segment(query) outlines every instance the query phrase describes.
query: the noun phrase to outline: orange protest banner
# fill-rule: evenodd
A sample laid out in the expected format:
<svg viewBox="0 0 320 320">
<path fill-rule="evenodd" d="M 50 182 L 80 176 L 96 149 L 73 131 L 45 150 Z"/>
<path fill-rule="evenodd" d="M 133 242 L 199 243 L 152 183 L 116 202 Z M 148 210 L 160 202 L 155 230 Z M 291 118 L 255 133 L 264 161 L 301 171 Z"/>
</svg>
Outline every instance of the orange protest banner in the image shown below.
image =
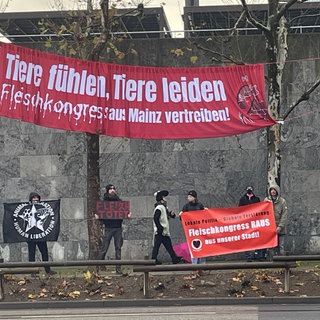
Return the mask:
<svg viewBox="0 0 320 320">
<path fill-rule="evenodd" d="M 270 201 L 265 201 L 249 205 L 229 208 L 212 208 L 204 210 L 183 212 L 181 218 L 188 245 L 193 257 L 198 258 L 246 251 L 258 249 L 277 247 L 277 239 L 276 226 L 274 216 L 273 205 Z"/>
</svg>

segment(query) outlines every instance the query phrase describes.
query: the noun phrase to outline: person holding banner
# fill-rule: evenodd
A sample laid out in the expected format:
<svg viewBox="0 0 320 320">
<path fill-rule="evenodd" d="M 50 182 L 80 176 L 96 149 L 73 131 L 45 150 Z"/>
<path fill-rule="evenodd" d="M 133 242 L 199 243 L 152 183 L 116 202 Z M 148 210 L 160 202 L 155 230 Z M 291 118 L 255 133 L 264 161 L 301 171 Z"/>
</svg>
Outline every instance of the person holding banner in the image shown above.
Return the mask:
<svg viewBox="0 0 320 320">
<path fill-rule="evenodd" d="M 272 262 L 274 254 L 281 255 L 285 255 L 284 244 L 284 240 L 286 232 L 287 212 L 287 203 L 284 198 L 280 196 L 280 188 L 277 186 L 271 186 L 268 191 L 268 196 L 264 199 L 267 201 L 272 201 L 273 205 L 275 220 L 277 228 L 278 242 L 278 246 L 274 249 L 269 249 L 270 255 L 270 259 Z"/>
<path fill-rule="evenodd" d="M 253 191 L 253 186 L 250 186 L 246 187 L 246 194 L 241 197 L 239 201 L 239 206 L 242 206 L 260 202 L 260 198 L 255 195 Z M 256 251 L 257 253 L 257 259 L 260 261 L 264 261 L 265 259 L 266 253 L 266 249 L 260 249 Z M 245 257 L 247 261 L 247 262 L 251 262 L 254 260 L 254 256 L 255 252 L 253 251 L 245 251 Z"/>
<path fill-rule="evenodd" d="M 47 242 L 45 241 L 27 241 L 28 249 L 28 258 L 29 262 L 33 262 L 35 261 L 36 247 L 38 247 L 42 257 L 42 261 L 48 261 L 49 259 Z M 41 199 L 41 198 L 39 194 L 35 192 L 31 192 L 29 196 L 29 202 L 30 204 L 39 203 Z M 50 266 L 46 266 L 45 269 L 46 274 L 51 275 L 53 275 L 57 273 L 51 269 Z"/>
<path fill-rule="evenodd" d="M 104 218 L 106 219 L 101 219 L 105 227 L 104 231 L 104 235 L 97 256 L 97 260 L 104 260 L 112 239 L 113 238 L 115 250 L 115 260 L 121 260 L 121 250 L 123 243 L 122 227 L 123 219 L 111 218 L 113 219 Z M 122 201 L 116 193 L 116 187 L 112 184 L 108 184 L 106 187 L 106 191 L 103 198 L 104 200 L 109 202 L 118 201 Z M 121 266 L 117 264 L 116 269 L 116 273 L 121 274 Z M 99 215 L 95 213 L 95 219 L 100 219 Z M 131 214 L 130 212 L 127 217 L 130 218 Z"/>
<path fill-rule="evenodd" d="M 155 192 L 156 200 L 153 219 L 154 237 L 153 241 L 154 241 L 152 253 L 152 257 L 151 258 L 156 260 L 156 264 L 162 264 L 157 258 L 160 247 L 162 243 L 170 256 L 173 264 L 177 264 L 183 260 L 182 257 L 177 256 L 173 248 L 169 228 L 169 224 L 168 217 L 175 218 L 175 214 L 171 211 L 168 210 L 166 197 L 168 196 L 169 192 L 165 190 Z"/>
<path fill-rule="evenodd" d="M 192 211 L 203 210 L 205 209 L 204 205 L 200 202 L 198 201 L 197 196 L 197 192 L 194 190 L 190 190 L 187 195 L 187 199 L 188 201 L 183 207 L 179 215 L 180 216 L 185 212 Z M 191 260 L 192 264 L 205 264 L 206 262 L 206 258 L 196 258 L 192 257 L 192 255 L 190 251 L 191 256 Z"/>
</svg>

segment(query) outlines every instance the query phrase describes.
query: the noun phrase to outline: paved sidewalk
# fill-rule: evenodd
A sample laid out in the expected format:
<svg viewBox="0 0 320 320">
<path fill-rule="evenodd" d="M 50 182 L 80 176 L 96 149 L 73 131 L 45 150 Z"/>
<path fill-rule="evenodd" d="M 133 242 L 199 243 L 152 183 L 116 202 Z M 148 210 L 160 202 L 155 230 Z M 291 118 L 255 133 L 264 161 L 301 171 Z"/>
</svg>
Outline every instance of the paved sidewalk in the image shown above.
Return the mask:
<svg viewBox="0 0 320 320">
<path fill-rule="evenodd" d="M 197 299 L 196 298 L 188 299 L 149 299 L 127 300 L 111 300 L 103 301 L 99 300 L 85 301 L 45 301 L 37 302 L 33 301 L 27 302 L 0 302 L 0 309 L 30 309 L 28 308 L 36 309 L 59 308 L 101 308 L 105 307 L 109 308 L 124 307 L 124 303 L 126 307 L 137 307 L 160 306 L 181 306 L 204 305 L 252 305 L 275 304 L 319 304 L 320 300 L 320 296 L 315 296 L 311 297 L 281 297 L 247 298 L 211 298 L 205 299 L 201 298 Z"/>
</svg>

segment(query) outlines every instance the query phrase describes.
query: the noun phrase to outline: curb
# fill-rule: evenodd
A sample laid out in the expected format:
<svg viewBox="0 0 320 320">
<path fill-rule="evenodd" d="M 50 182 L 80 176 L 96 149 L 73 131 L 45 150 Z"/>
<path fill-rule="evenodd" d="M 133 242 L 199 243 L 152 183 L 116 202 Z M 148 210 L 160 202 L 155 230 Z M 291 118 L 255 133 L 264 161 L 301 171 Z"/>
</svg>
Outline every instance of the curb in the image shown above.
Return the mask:
<svg viewBox="0 0 320 320">
<path fill-rule="evenodd" d="M 253 305 L 276 304 L 319 304 L 320 300 L 320 296 L 312 296 L 310 297 L 275 297 L 257 298 L 253 297 L 243 298 L 213 298 L 205 299 L 201 298 L 183 299 L 149 299 L 127 300 L 126 299 L 120 300 L 114 300 L 102 301 L 98 300 L 88 301 L 54 301 L 32 302 L 0 302 L 0 309 L 46 309 L 69 308 L 106 308 L 129 307 L 152 307 L 179 306 L 212 305 Z"/>
</svg>

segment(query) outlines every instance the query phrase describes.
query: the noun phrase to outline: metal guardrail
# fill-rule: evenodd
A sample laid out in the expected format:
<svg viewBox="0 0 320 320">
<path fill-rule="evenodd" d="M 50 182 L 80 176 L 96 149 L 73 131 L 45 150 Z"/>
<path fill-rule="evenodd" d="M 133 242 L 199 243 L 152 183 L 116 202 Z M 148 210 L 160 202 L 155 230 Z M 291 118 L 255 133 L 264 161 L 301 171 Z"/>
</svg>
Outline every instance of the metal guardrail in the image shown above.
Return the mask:
<svg viewBox="0 0 320 320">
<path fill-rule="evenodd" d="M 122 265 L 143 266 L 148 265 L 150 266 L 155 265 L 155 260 L 90 260 L 72 261 L 52 262 L 54 261 L 42 262 L 8 262 L 4 263 L 2 258 L 0 261 L 0 301 L 4 300 L 4 289 L 3 285 L 4 275 L 11 274 L 32 274 L 39 273 L 39 268 L 47 266 L 54 267 L 61 267 L 96 266 L 110 266 Z"/>
<path fill-rule="evenodd" d="M 104 266 L 113 265 L 111 266 L 120 265 L 155 265 L 155 260 L 78 260 L 76 261 L 56 261 L 34 262 L 5 262 L 0 264 L 0 268 L 12 268 L 35 267 L 44 267 L 48 266 L 53 267 L 66 267 L 89 266 Z"/>
<path fill-rule="evenodd" d="M 3 276 L 7 274 L 37 274 L 39 273 L 39 269 L 37 268 L 18 268 L 11 270 L 13 269 L 4 268 L 0 268 L 0 300 L 1 302 L 4 298 L 4 291 L 3 280 Z"/>
<path fill-rule="evenodd" d="M 290 292 L 290 269 L 296 267 L 296 263 L 288 262 L 238 262 L 236 263 L 233 262 L 229 263 L 210 263 L 198 265 L 193 265 L 187 264 L 183 265 L 166 265 L 144 266 L 139 266 L 133 267 L 133 272 L 142 272 L 144 275 L 144 282 L 143 291 L 145 299 L 150 297 L 150 273 L 166 271 L 174 272 L 185 271 L 208 270 L 221 270 L 254 269 L 259 269 L 280 268 L 285 270 L 285 291 L 286 293 Z"/>
<path fill-rule="evenodd" d="M 231 270 L 254 269 L 285 269 L 284 278 L 285 276 L 284 282 L 285 286 L 284 290 L 286 293 L 290 292 L 290 269 L 297 267 L 296 261 L 315 261 L 320 260 L 320 255 L 306 255 L 304 256 L 274 256 L 274 262 L 234 262 L 222 263 L 224 262 L 201 264 L 203 265 L 184 264 L 162 265 L 155 265 L 155 260 L 91 260 L 46 262 L 14 262 L 0 263 L 0 300 L 3 300 L 4 296 L 3 286 L 2 283 L 4 274 L 24 274 L 40 272 L 34 268 L 38 268 L 47 266 L 54 267 L 100 266 L 133 265 L 133 272 L 139 273 L 143 273 L 144 284 L 143 289 L 144 297 L 149 299 L 150 293 L 150 273 L 163 272 L 195 271 L 200 270 Z"/>
<path fill-rule="evenodd" d="M 292 261 L 290 262 L 297 261 L 320 261 L 320 255 L 292 255 L 290 256 L 274 256 L 273 259 L 275 261 Z"/>
</svg>

